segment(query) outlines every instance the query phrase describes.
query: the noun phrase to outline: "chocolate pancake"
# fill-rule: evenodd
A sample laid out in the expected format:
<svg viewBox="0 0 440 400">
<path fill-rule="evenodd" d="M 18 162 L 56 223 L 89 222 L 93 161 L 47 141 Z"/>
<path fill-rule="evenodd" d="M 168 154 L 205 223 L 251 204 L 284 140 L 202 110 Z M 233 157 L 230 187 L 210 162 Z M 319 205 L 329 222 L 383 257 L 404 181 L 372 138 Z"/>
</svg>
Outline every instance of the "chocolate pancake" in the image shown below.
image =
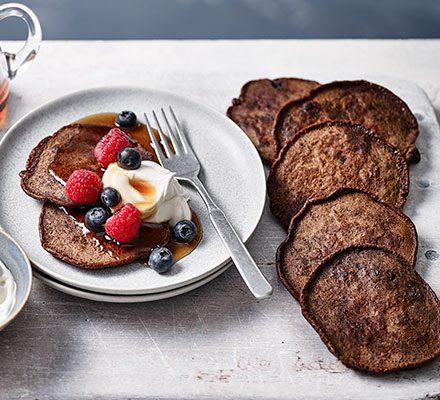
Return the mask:
<svg viewBox="0 0 440 400">
<path fill-rule="evenodd" d="M 324 198 L 341 188 L 356 188 L 371 194 L 383 202 L 400 208 L 406 200 L 409 182 L 407 165 L 399 153 L 365 127 L 347 122 L 327 122 L 309 127 L 297 134 L 283 149 L 272 167 L 267 184 L 272 214 L 279 219 L 284 226 L 288 227 L 290 220 L 304 205 L 309 198 Z"/>
<path fill-rule="evenodd" d="M 389 251 L 376 248 L 350 248 L 338 253 L 325 260 L 311 277 L 301 293 L 301 306 L 304 315 L 318 333 L 330 351 L 346 365 L 353 368 L 378 373 L 383 373 L 417 366 L 433 359 L 440 354 L 440 302 L 433 291 L 404 259 Z"/>
<path fill-rule="evenodd" d="M 31 152 L 26 164 L 26 169 L 20 173 L 22 188 L 28 195 L 42 201 L 49 201 L 58 205 L 70 207 L 74 205 L 68 198 L 64 191 L 65 182 L 73 171 L 79 169 L 87 169 L 95 172 L 101 176 L 103 172 L 95 158 L 93 151 L 97 143 L 112 127 L 101 125 L 94 125 L 72 124 L 62 128 L 51 136 L 43 139 Z M 151 155 L 139 145 L 137 145 L 144 159 L 152 159 Z"/>
<path fill-rule="evenodd" d="M 281 150 L 282 146 L 299 131 L 310 125 L 330 120 L 344 120 L 361 124 L 372 130 L 389 144 L 398 149 L 407 161 L 415 161 L 419 156 L 415 144 L 419 131 L 416 119 L 405 102 L 388 90 L 378 85 L 365 81 L 340 81 L 323 85 L 312 91 L 308 97 L 287 104 L 279 111 L 274 131 L 277 147 L 277 152 Z"/>
<path fill-rule="evenodd" d="M 271 165 L 277 156 L 277 148 L 273 131 L 273 127 L 276 115 L 281 107 L 287 102 L 301 98 L 309 94 L 311 90 L 319 86 L 318 82 L 294 78 L 280 78 L 275 80 L 263 79 L 250 81 L 242 87 L 239 98 L 233 99 L 232 104 L 227 111 L 227 116 L 240 126 L 253 142 L 260 154 L 263 160 Z"/>
<path fill-rule="evenodd" d="M 49 203 L 45 203 L 41 211 L 39 226 L 41 244 L 46 251 L 65 262 L 85 269 L 97 269 L 116 266 L 136 261 L 148 257 L 150 250 L 156 246 L 166 245 L 170 239 L 170 227 L 166 224 L 150 224 L 146 226 L 141 226 L 138 237 L 132 245 L 123 245 L 117 244 L 109 239 L 103 234 L 98 234 L 88 231 L 84 224 L 85 211 L 79 210 L 67 210 L 66 208 Z"/>
<path fill-rule="evenodd" d="M 332 254 L 351 245 L 366 244 L 379 246 L 391 250 L 402 257 L 412 266 L 415 262 L 418 242 L 416 230 L 411 220 L 399 210 L 376 200 L 369 195 L 360 191 L 343 189 L 322 200 L 308 201 L 300 212 L 291 221 L 287 238 L 278 248 L 276 262 L 278 274 L 284 285 L 298 301 L 301 291 L 310 276 L 323 260 Z"/>
</svg>

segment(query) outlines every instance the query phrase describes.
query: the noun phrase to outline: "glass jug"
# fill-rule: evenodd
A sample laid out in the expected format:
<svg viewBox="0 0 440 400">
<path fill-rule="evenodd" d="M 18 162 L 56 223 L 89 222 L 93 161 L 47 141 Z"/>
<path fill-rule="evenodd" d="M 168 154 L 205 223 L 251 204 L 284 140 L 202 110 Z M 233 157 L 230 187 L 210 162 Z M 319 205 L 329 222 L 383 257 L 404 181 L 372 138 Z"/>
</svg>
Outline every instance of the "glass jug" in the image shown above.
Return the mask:
<svg viewBox="0 0 440 400">
<path fill-rule="evenodd" d="M 4 120 L 6 112 L 6 106 L 9 93 L 9 82 L 13 79 L 20 73 L 24 71 L 29 64 L 36 56 L 42 37 L 41 27 L 38 19 L 31 9 L 21 4 L 11 3 L 0 5 L 0 21 L 9 17 L 18 17 L 25 21 L 28 29 L 28 35 L 25 43 L 21 49 L 15 54 L 6 52 L 0 46 L 0 125 Z"/>
</svg>

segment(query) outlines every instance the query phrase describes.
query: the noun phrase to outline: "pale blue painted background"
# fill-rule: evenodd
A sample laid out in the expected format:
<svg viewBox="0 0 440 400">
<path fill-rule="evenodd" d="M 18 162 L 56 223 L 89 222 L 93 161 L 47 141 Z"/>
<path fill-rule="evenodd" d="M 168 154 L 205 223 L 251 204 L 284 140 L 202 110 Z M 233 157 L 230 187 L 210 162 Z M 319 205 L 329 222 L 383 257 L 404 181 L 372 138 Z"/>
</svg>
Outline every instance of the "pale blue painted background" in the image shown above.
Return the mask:
<svg viewBox="0 0 440 400">
<path fill-rule="evenodd" d="M 237 38 L 242 39 L 251 38 L 440 38 L 440 0 L 23 0 L 22 2 L 34 9 L 41 19 L 46 39 L 142 39 Z M 26 34 L 23 26 L 8 21 L 0 23 L 0 40 L 21 38 Z"/>
</svg>

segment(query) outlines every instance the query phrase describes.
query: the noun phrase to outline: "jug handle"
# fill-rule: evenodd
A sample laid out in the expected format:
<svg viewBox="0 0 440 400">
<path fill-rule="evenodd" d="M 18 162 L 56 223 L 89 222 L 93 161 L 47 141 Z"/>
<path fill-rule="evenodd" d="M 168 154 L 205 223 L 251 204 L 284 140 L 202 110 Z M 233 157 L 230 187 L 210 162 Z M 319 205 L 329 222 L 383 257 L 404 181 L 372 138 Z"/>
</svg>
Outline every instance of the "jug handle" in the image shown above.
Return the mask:
<svg viewBox="0 0 440 400">
<path fill-rule="evenodd" d="M 38 19 L 34 12 L 24 5 L 16 3 L 8 3 L 0 6 L 0 21 L 6 18 L 13 17 L 18 17 L 25 21 L 28 29 L 28 36 L 24 45 L 16 54 L 4 52 L 6 59 L 9 79 L 13 79 L 17 74 L 17 73 L 20 68 L 34 59 L 37 53 L 42 37 L 41 27 Z"/>
</svg>

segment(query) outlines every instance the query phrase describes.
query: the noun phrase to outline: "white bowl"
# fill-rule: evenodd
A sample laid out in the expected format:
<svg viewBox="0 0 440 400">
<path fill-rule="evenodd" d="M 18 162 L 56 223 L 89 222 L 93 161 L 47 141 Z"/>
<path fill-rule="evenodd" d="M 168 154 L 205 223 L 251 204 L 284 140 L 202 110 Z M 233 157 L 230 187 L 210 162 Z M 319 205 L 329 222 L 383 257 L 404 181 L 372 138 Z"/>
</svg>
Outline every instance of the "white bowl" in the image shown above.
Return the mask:
<svg viewBox="0 0 440 400">
<path fill-rule="evenodd" d="M 6 319 L 0 321 L 0 331 L 15 319 L 27 302 L 31 290 L 32 282 L 32 273 L 30 261 L 25 253 L 20 246 L 14 239 L 4 232 L 0 231 L 0 259 L 9 270 L 14 278 L 16 285 L 16 298 L 15 303 L 10 313 Z"/>
</svg>

